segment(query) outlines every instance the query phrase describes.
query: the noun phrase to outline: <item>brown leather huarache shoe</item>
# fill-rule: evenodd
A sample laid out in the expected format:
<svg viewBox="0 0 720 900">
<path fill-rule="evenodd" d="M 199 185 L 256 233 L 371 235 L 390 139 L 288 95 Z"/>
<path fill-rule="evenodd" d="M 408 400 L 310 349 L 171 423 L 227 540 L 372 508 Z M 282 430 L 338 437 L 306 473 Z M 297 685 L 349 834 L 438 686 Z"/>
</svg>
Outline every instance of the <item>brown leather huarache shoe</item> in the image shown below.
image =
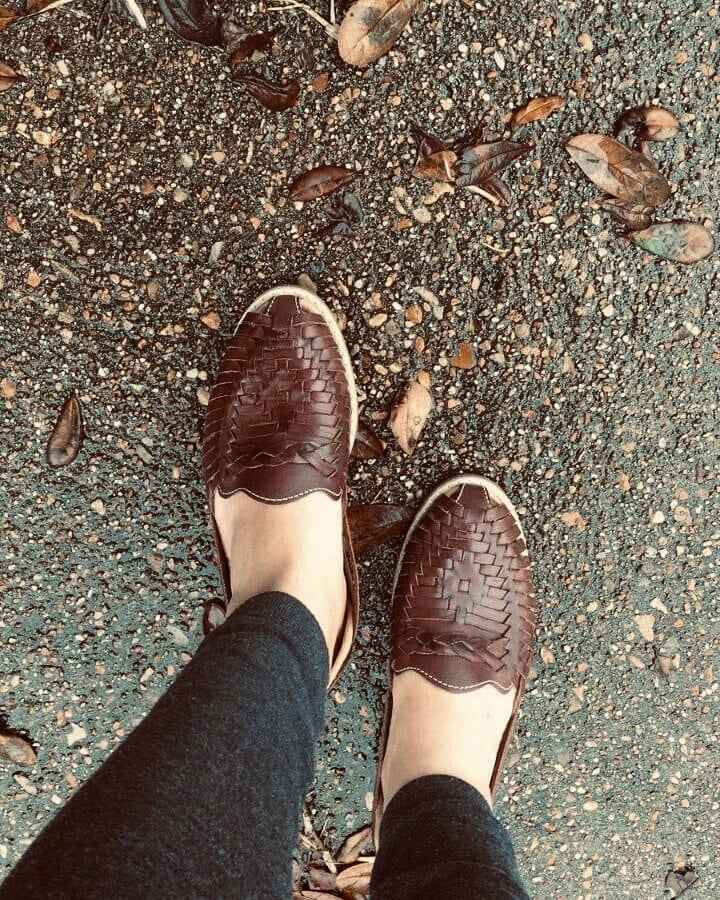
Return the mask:
<svg viewBox="0 0 720 900">
<path fill-rule="evenodd" d="M 330 666 L 330 687 L 335 682 L 348 657 L 357 627 L 359 608 L 357 571 L 346 516 L 348 462 L 357 427 L 357 401 L 354 377 L 347 347 L 331 311 L 315 294 L 296 286 L 281 286 L 262 294 L 243 314 L 223 358 L 208 402 L 203 451 L 205 480 L 226 604 L 232 594 L 229 562 L 214 513 L 215 490 L 224 498 L 241 491 L 267 504 L 284 504 L 319 490 L 343 502 L 344 571 L 347 588 L 345 618 Z"/>
<path fill-rule="evenodd" d="M 489 782 L 489 791 L 493 798 L 519 709 L 530 664 L 536 617 L 536 605 L 526 544 L 517 515 L 509 499 L 497 485 L 477 475 L 467 474 L 452 479 L 439 486 L 424 502 L 408 532 L 398 561 L 393 594 L 390 678 L 379 757 L 374 809 L 375 842 L 377 847 L 384 802 L 381 778 L 391 722 L 393 676 L 413 670 L 449 693 L 466 693 L 490 684 L 504 694 L 516 689 L 509 721 L 497 723 L 497 733 L 502 735 Z M 432 730 L 433 722 L 429 721 L 420 726 Z"/>
</svg>

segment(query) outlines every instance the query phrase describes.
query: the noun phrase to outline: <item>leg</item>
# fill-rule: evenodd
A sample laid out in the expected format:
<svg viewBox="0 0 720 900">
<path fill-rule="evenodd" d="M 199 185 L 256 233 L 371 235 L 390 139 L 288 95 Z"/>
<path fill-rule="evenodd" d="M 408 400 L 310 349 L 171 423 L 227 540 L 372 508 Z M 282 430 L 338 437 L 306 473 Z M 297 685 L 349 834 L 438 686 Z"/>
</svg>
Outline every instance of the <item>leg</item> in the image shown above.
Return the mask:
<svg viewBox="0 0 720 900">
<path fill-rule="evenodd" d="M 460 900 L 529 900 L 517 867 L 514 852 L 507 832 L 493 815 L 490 806 L 480 792 L 467 782 L 448 775 L 431 775 L 414 779 L 397 792 L 388 805 L 381 824 L 379 849 L 373 869 L 370 900 L 436 900 L 440 897 L 451 897 Z"/>
<path fill-rule="evenodd" d="M 296 842 L 302 798 L 313 777 L 315 740 L 322 725 L 329 653 L 316 619 L 296 599 L 284 594 L 264 594 L 249 600 L 207 639 L 156 707 L 60 812 L 29 849 L 0 889 L 0 898 L 144 898 L 213 897 L 286 898 L 290 890 L 290 857 Z"/>
<path fill-rule="evenodd" d="M 0 891 L 1 897 L 203 897 L 284 898 L 290 893 L 290 862 L 303 795 L 312 778 L 314 743 L 322 721 L 324 689 L 345 663 L 357 625 L 358 599 L 355 567 L 344 517 L 348 458 L 358 417 L 348 350 L 327 306 L 307 291 L 280 287 L 259 298 L 247 309 L 225 354 L 209 402 L 204 445 L 204 471 L 226 599 L 227 620 L 209 638 L 154 710 L 38 838 Z"/>
</svg>

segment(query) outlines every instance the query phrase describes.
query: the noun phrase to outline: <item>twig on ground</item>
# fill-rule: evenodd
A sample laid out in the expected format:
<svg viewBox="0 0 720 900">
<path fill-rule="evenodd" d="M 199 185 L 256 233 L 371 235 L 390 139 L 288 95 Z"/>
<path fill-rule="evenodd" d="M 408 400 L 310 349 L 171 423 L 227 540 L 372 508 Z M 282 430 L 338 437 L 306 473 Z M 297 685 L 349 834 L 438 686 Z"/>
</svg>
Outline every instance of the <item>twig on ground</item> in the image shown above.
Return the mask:
<svg viewBox="0 0 720 900">
<path fill-rule="evenodd" d="M 339 28 L 335 23 L 335 17 L 334 0 L 331 1 L 330 21 L 326 20 L 306 4 L 295 0 L 274 0 L 283 5 L 268 7 L 266 11 L 278 11 L 283 12 L 295 9 L 301 10 L 316 21 L 321 24 L 328 35 L 331 39 L 336 40 L 338 35 Z"/>
</svg>

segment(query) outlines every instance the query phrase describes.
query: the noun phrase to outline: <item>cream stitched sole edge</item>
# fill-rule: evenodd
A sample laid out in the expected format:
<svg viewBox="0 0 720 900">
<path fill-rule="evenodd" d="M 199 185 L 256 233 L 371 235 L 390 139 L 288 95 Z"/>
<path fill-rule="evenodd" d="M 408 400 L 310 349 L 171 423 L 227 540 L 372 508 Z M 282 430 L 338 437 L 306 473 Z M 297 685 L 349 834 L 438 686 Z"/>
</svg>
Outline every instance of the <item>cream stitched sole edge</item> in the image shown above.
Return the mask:
<svg viewBox="0 0 720 900">
<path fill-rule="evenodd" d="M 292 295 L 304 303 L 311 311 L 321 315 L 330 329 L 341 354 L 346 377 L 349 383 L 351 408 L 350 437 L 349 448 L 351 452 L 356 437 L 358 422 L 358 405 L 356 384 L 351 360 L 344 337 L 331 310 L 319 296 L 308 290 L 297 285 L 280 285 L 265 292 L 255 299 L 242 314 L 233 333 L 234 337 L 247 315 L 256 311 L 268 301 L 280 296 Z"/>
</svg>

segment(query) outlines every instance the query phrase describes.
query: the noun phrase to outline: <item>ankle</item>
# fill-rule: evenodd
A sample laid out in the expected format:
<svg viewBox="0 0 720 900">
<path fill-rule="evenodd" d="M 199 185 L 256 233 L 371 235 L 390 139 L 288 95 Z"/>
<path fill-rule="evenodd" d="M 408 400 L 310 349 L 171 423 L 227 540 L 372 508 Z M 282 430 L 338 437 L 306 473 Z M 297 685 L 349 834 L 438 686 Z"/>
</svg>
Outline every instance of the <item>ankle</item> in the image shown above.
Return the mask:
<svg viewBox="0 0 720 900">
<path fill-rule="evenodd" d="M 264 593 L 279 592 L 287 594 L 298 600 L 315 618 L 322 632 L 331 660 L 338 635 L 344 620 L 346 585 L 342 567 L 331 573 L 326 567 L 311 573 L 304 563 L 299 565 L 291 560 L 285 565 L 265 570 L 260 578 L 244 579 L 237 588 L 233 584 L 233 593 L 227 608 L 227 615 L 231 614 L 250 598 Z"/>
<path fill-rule="evenodd" d="M 321 493 L 314 493 L 295 501 L 283 504 L 267 504 L 240 493 L 224 499 L 216 494 L 215 515 L 230 565 L 232 596 L 227 609 L 228 615 L 251 597 L 264 592 L 280 591 L 295 597 L 308 608 L 318 622 L 332 658 L 337 635 L 344 619 L 346 594 L 343 559 L 342 524 L 342 502 Z"/>
<path fill-rule="evenodd" d="M 443 774 L 460 778 L 475 787 L 492 807 L 490 784 L 502 738 L 512 713 L 515 691 L 503 693 L 490 684 L 462 693 L 449 692 L 412 670 L 394 676 L 392 709 L 389 735 L 381 774 L 385 804 L 406 783 L 424 775 Z"/>
</svg>

